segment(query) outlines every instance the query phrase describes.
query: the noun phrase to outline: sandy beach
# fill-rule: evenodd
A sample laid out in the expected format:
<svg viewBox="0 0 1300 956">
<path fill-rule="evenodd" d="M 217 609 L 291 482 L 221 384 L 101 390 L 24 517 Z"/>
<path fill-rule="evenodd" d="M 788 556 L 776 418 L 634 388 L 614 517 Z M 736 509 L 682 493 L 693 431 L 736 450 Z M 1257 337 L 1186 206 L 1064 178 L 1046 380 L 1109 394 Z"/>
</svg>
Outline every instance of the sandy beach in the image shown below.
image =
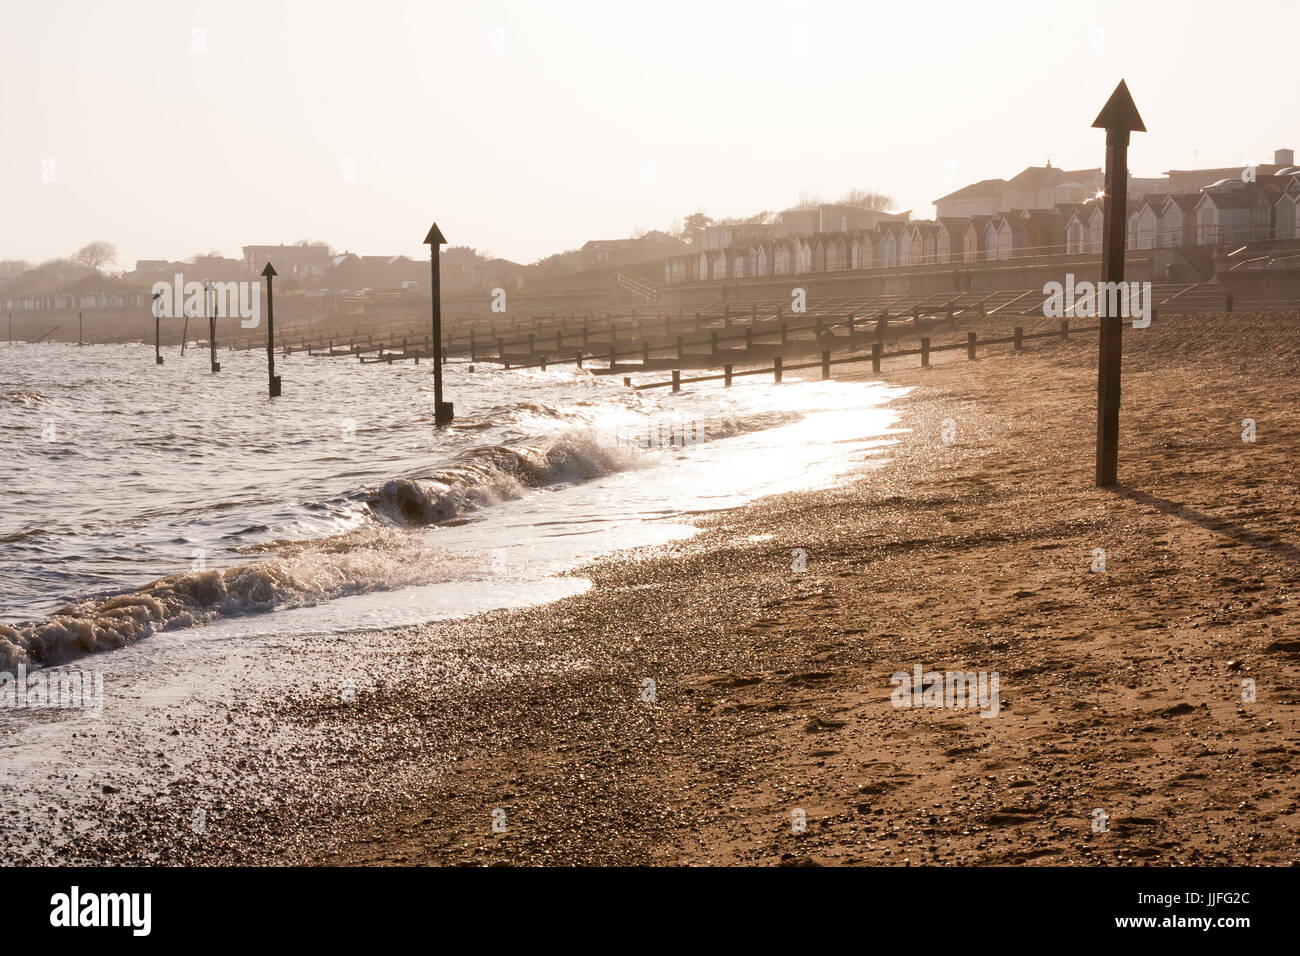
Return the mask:
<svg viewBox="0 0 1300 956">
<path fill-rule="evenodd" d="M 355 693 L 339 698 L 337 671 L 323 671 L 320 685 L 246 699 L 141 743 L 141 761 L 167 761 L 176 738 L 195 742 L 188 771 L 159 786 L 108 787 L 56 851 L 27 850 L 18 859 L 81 862 L 400 864 L 1293 864 L 1300 855 L 1297 776 L 1300 652 L 1300 467 L 1295 315 L 1162 316 L 1150 329 L 1126 331 L 1119 489 L 1093 488 L 1097 335 L 1031 341 L 1020 355 L 1003 346 L 968 363 L 963 352 L 940 353 L 931 369 L 886 365 L 884 380 L 916 388 L 902 400 L 899 440 L 841 488 L 769 498 L 746 508 L 698 518 L 695 538 L 602 561 L 579 572 L 594 583 L 588 592 L 543 607 L 339 639 L 329 654 L 359 676 Z M 1000 699 L 996 717 L 970 707 L 894 707 L 891 675 L 921 670 L 997 673 Z M 1005 334 L 1013 321 L 991 318 L 951 333 Z M 190 806 L 207 806 L 203 832 L 190 832 Z M 28 812 L 10 809 L 5 830 L 33 823 Z M 1255 441 L 1243 441 L 1243 419 L 1255 421 Z"/>
</svg>

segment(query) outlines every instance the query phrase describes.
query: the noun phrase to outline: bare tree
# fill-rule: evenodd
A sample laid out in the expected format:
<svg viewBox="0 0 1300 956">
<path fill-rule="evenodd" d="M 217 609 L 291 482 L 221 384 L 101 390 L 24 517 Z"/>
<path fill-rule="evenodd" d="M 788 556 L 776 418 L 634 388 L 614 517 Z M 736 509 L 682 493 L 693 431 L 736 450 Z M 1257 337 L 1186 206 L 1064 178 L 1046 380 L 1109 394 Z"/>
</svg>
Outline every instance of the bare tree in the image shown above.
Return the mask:
<svg viewBox="0 0 1300 956">
<path fill-rule="evenodd" d="M 74 263 L 98 271 L 103 267 L 115 263 L 117 251 L 113 244 L 102 241 L 97 241 L 89 244 L 77 252 L 70 260 Z"/>
<path fill-rule="evenodd" d="M 875 210 L 889 210 L 895 206 L 894 198 L 877 191 L 873 188 L 866 189 L 859 187 L 854 187 L 839 201 L 843 204 L 857 206 Z"/>
</svg>

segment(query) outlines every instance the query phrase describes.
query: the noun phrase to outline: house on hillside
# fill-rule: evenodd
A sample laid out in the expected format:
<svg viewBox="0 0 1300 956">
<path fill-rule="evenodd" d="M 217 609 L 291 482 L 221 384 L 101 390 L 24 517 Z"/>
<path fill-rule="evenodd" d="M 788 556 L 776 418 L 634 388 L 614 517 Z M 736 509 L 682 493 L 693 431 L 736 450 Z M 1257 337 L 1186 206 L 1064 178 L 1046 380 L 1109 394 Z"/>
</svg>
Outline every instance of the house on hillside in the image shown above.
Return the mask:
<svg viewBox="0 0 1300 956">
<path fill-rule="evenodd" d="M 271 263 L 282 281 L 289 279 L 301 282 L 309 278 L 322 279 L 331 263 L 331 254 L 327 245 L 300 244 L 287 246 L 281 245 L 258 245 L 242 246 L 244 275 L 260 275 L 267 262 Z"/>
<path fill-rule="evenodd" d="M 655 230 L 638 237 L 609 240 L 592 240 L 584 244 L 579 251 L 582 270 L 587 270 L 642 263 L 685 252 L 689 247 L 684 241 L 660 231 Z"/>
<path fill-rule="evenodd" d="M 1006 185 L 1006 180 L 998 178 L 984 180 L 961 188 L 934 201 L 939 219 L 968 219 L 974 216 L 988 216 L 997 213 L 1001 206 L 1003 190 Z"/>
<path fill-rule="evenodd" d="M 1096 195 L 1103 185 L 1103 174 L 1100 168 L 1077 170 L 1065 170 L 1051 166 L 1050 162 L 1044 167 L 1028 167 L 1007 182 L 1002 189 L 1000 210 L 1016 210 L 1054 209 L 1058 203 L 1078 203 Z"/>
</svg>

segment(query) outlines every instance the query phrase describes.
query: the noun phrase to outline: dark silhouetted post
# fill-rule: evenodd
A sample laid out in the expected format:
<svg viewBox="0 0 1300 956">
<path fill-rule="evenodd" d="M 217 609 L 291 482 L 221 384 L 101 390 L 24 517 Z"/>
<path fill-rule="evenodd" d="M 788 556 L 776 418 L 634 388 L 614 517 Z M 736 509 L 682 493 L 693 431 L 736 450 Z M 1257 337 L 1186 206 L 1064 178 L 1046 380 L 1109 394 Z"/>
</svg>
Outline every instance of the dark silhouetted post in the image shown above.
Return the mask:
<svg viewBox="0 0 1300 956">
<path fill-rule="evenodd" d="M 1101 277 L 1103 283 L 1124 281 L 1127 213 L 1127 155 L 1131 131 L 1147 131 L 1125 83 L 1122 79 L 1092 125 L 1106 130 L 1106 150 Z M 1122 345 L 1122 319 L 1120 314 L 1108 316 L 1106 302 L 1114 297 L 1098 295 L 1101 327 L 1099 339 L 1098 424 L 1096 458 L 1096 482 L 1099 487 L 1113 486 L 1117 481 L 1118 443 Z"/>
<path fill-rule="evenodd" d="M 433 350 L 435 419 L 435 425 L 449 424 L 454 418 L 454 408 L 452 403 L 443 401 L 442 381 L 443 367 L 441 325 L 440 278 L 440 246 L 448 242 L 434 222 L 423 242 L 430 246 L 431 270 L 432 345 Z"/>
<path fill-rule="evenodd" d="M 216 332 L 216 298 L 214 286 L 210 281 L 205 286 L 205 301 L 210 295 L 209 310 L 210 327 L 209 332 L 210 354 L 210 369 L 212 373 L 220 372 L 220 365 L 217 361 L 215 336 Z"/>
<path fill-rule="evenodd" d="M 781 356 L 776 356 L 774 359 L 774 365 L 773 369 L 774 373 L 774 383 L 781 383 L 782 379 L 782 371 L 783 361 Z"/>
<path fill-rule="evenodd" d="M 267 330 L 267 348 L 269 387 L 269 396 L 273 398 L 281 396 L 281 378 L 274 373 L 274 331 L 273 308 L 273 277 L 278 275 L 269 261 L 262 272 L 266 280 Z"/>
<path fill-rule="evenodd" d="M 724 385 L 729 388 L 732 385 L 733 369 L 732 363 L 726 363 L 724 366 Z"/>
<path fill-rule="evenodd" d="M 78 345 L 80 346 L 84 344 L 83 339 L 83 315 L 80 311 L 78 315 L 79 323 L 79 334 Z M 1230 306 L 1228 311 L 1231 311 Z"/>
<path fill-rule="evenodd" d="M 680 392 L 680 370 L 674 369 L 672 372 L 672 392 Z"/>
<path fill-rule="evenodd" d="M 973 331 L 968 331 L 967 336 L 967 354 L 968 360 L 976 360 L 977 338 L 977 333 Z"/>
<path fill-rule="evenodd" d="M 923 336 L 921 339 L 921 367 L 929 367 L 930 363 L 930 355 L 931 341 L 929 336 Z"/>
<path fill-rule="evenodd" d="M 877 374 L 881 371 L 882 347 L 881 343 L 877 341 L 872 343 L 871 353 L 872 371 Z"/>
<path fill-rule="evenodd" d="M 830 378 L 830 370 L 831 350 L 823 350 L 821 354 L 821 365 L 822 377 L 824 380 Z"/>
<path fill-rule="evenodd" d="M 155 319 L 155 351 L 156 365 L 160 365 L 165 364 L 160 352 L 160 305 L 161 293 L 157 292 L 153 294 L 153 311 Z"/>
</svg>

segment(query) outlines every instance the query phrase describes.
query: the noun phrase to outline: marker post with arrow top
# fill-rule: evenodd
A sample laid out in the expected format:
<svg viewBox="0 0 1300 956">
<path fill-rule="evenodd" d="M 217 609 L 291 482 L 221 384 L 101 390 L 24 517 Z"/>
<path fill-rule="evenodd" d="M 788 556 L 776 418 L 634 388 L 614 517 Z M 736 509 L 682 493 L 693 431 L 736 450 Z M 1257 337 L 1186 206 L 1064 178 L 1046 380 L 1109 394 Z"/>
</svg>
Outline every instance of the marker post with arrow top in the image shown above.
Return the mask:
<svg viewBox="0 0 1300 956">
<path fill-rule="evenodd" d="M 267 330 L 267 349 L 269 384 L 269 396 L 273 398 L 281 396 L 281 378 L 275 374 L 274 367 L 273 293 L 272 280 L 277 274 L 269 260 L 261 274 L 266 280 Z"/>
<path fill-rule="evenodd" d="M 1131 131 L 1147 131 L 1125 83 L 1122 79 L 1092 125 L 1106 130 L 1106 149 L 1101 277 L 1103 283 L 1124 281 L 1128 174 L 1127 155 Z M 1100 320 L 1098 383 L 1098 421 L 1096 459 L 1096 485 L 1109 488 L 1117 483 L 1117 475 L 1122 345 L 1122 314 L 1108 315 L 1107 301 L 1116 301 L 1118 296 L 1104 296 L 1099 293 L 1097 297 Z"/>
<path fill-rule="evenodd" d="M 164 361 L 161 355 L 160 348 L 160 306 L 161 292 L 155 292 L 153 295 L 153 306 L 152 310 L 155 318 L 155 351 L 156 365 L 163 365 Z"/>
<path fill-rule="evenodd" d="M 210 295 L 209 312 L 210 327 L 209 332 L 210 354 L 210 368 L 212 373 L 217 373 L 222 368 L 216 358 L 217 350 L 215 339 L 216 333 L 216 314 L 217 308 L 215 288 L 210 280 L 205 287 L 205 301 Z"/>
<path fill-rule="evenodd" d="M 443 371 L 441 325 L 440 280 L 440 246 L 447 242 L 435 221 L 423 242 L 430 246 L 431 268 L 432 334 L 434 375 L 435 425 L 442 425 L 450 423 L 454 417 L 453 403 L 443 401 L 442 378 Z"/>
</svg>

